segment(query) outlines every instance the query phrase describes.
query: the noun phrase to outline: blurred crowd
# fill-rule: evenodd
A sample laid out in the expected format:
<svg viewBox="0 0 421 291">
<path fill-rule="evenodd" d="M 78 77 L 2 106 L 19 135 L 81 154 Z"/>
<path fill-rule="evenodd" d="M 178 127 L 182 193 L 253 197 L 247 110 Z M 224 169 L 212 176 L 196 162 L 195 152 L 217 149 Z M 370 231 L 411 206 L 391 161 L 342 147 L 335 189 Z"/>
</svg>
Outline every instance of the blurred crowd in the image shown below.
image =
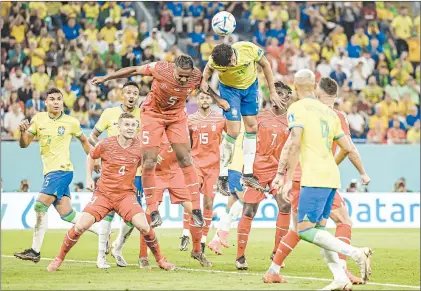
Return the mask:
<svg viewBox="0 0 421 291">
<path fill-rule="evenodd" d="M 84 128 L 92 128 L 104 108 L 119 104 L 121 87 L 125 80 L 111 81 L 100 87 L 91 86 L 87 81 L 95 75 L 104 75 L 126 66 L 139 65 L 158 60 L 172 61 L 178 54 L 187 53 L 193 57 L 198 67 L 204 68 L 214 46 L 221 42 L 234 43 L 240 40 L 251 41 L 265 49 L 276 79 L 292 85 L 294 72 L 307 67 L 314 71 L 318 77 L 330 76 L 336 80 L 341 89 L 335 107 L 347 114 L 353 138 L 361 142 L 399 144 L 420 142 L 420 22 L 419 9 L 413 9 L 413 3 L 384 2 L 160 2 L 145 4 L 155 18 L 156 26 L 150 27 L 137 16 L 132 2 L 2 2 L 0 23 L 2 48 L 1 110 L 3 138 L 16 138 L 19 121 L 45 109 L 42 101 L 44 90 L 55 86 L 63 90 L 66 112 L 78 118 Z M 237 19 L 237 27 L 234 34 L 224 38 L 215 35 L 210 26 L 213 15 L 222 10 L 230 11 Z M 259 71 L 259 87 L 262 107 L 269 106 L 268 98 L 269 94 L 263 72 Z M 151 81 L 150 77 L 134 78 L 140 85 L 142 97 L 148 93 Z M 188 110 L 196 109 L 193 96 L 188 105 Z M 212 83 L 217 84 L 215 75 Z"/>
</svg>

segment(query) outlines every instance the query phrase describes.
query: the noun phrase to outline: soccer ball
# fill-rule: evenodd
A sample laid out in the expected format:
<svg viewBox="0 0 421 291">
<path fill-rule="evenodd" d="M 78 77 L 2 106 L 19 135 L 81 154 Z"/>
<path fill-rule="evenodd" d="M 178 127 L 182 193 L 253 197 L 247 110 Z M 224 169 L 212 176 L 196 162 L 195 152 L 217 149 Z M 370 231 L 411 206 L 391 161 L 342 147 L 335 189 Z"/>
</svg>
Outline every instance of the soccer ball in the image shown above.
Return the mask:
<svg viewBox="0 0 421 291">
<path fill-rule="evenodd" d="M 230 34 L 235 30 L 236 26 L 236 21 L 234 16 L 230 13 L 225 11 L 221 11 L 214 16 L 212 20 L 212 27 L 215 33 L 220 36 L 225 36 Z"/>
</svg>

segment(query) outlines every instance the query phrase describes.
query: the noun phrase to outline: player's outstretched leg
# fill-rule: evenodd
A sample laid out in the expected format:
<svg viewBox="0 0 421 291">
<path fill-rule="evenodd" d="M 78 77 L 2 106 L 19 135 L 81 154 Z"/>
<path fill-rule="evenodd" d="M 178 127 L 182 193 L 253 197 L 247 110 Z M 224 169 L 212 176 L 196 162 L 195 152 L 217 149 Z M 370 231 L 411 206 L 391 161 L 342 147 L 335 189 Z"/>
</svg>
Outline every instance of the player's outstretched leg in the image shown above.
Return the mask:
<svg viewBox="0 0 421 291">
<path fill-rule="evenodd" d="M 158 147 L 149 148 L 145 149 L 143 154 L 142 173 L 142 182 L 145 198 L 148 204 L 148 208 L 151 213 L 151 227 L 159 227 L 162 223 L 162 219 L 159 212 L 155 207 L 157 207 L 156 200 L 154 196 L 156 191 L 155 178 L 155 171 L 157 160 L 158 153 L 159 149 Z M 148 199 L 152 199 L 150 202 L 148 202 Z M 155 203 L 155 205 L 152 204 Z"/>
<path fill-rule="evenodd" d="M 201 247 L 202 227 L 199 227 L 194 224 L 194 221 L 192 217 L 190 220 L 190 232 L 192 236 L 193 248 L 191 252 L 191 257 L 196 260 L 198 260 L 201 266 L 204 267 L 212 267 L 212 263 L 207 259 L 205 255 L 202 251 Z"/>
<path fill-rule="evenodd" d="M 168 270 L 166 271 L 171 271 L 175 269 L 175 265 L 168 262 L 165 257 L 161 254 L 159 243 L 155 233 L 152 228 L 148 224 L 145 215 L 142 213 L 138 213 L 133 216 L 131 221 L 134 226 L 139 230 L 141 235 L 143 235 L 145 241 L 154 256 L 156 261 L 161 269 Z"/>
<path fill-rule="evenodd" d="M 111 255 L 116 261 L 116 265 L 119 267 L 126 267 L 127 263 L 124 258 L 122 254 L 122 249 L 125 243 L 130 236 L 134 228 L 134 227 L 131 223 L 127 223 L 123 221 L 121 221 L 119 233 L 116 240 L 112 243 Z"/>
<path fill-rule="evenodd" d="M 220 173 L 217 182 L 217 191 L 223 195 L 225 196 L 229 196 L 231 192 L 229 185 L 229 176 L 228 163 L 221 158 L 220 161 Z M 232 155 L 233 155 L 234 149 L 233 147 L 232 151 Z M 232 159 L 232 157 L 229 158 Z M 225 141 L 225 136 L 224 139 Z M 234 141 L 235 142 L 235 138 Z M 234 144 L 235 147 L 235 143 Z"/>
<path fill-rule="evenodd" d="M 209 194 L 211 195 L 204 195 L 203 198 L 203 203 L 204 215 L 205 225 L 203 228 L 202 234 L 201 243 L 202 252 L 204 252 L 206 245 L 207 235 L 209 231 L 209 228 L 211 224 L 213 217 L 213 205 L 214 199 L 213 195 Z"/>
<path fill-rule="evenodd" d="M 248 270 L 248 265 L 245 256 L 245 252 L 247 245 L 251 228 L 252 221 L 255 215 L 259 205 L 259 203 L 244 203 L 244 206 L 242 216 L 238 225 L 237 232 L 237 253 L 235 265 L 238 270 Z"/>
<path fill-rule="evenodd" d="M 271 257 L 269 258 L 272 260 L 278 248 L 279 244 L 282 239 L 288 232 L 291 219 L 291 203 L 288 201 L 284 201 L 284 200 L 281 195 L 276 195 L 275 198 L 277 202 L 278 208 L 278 214 L 277 218 L 276 227 L 275 242 Z"/>
<path fill-rule="evenodd" d="M 187 210 L 183 210 L 183 230 L 179 247 L 180 251 L 187 251 L 190 240 L 190 227 L 189 220 L 190 222 L 190 217 L 186 211 Z"/>
<path fill-rule="evenodd" d="M 70 250 L 77 242 L 80 236 L 88 229 L 93 225 L 95 221 L 95 217 L 89 213 L 83 212 L 82 215 L 75 225 L 67 232 L 65 236 L 59 253 L 55 259 L 47 266 L 47 271 L 54 272 L 59 269 L 65 257 Z"/>
<path fill-rule="evenodd" d="M 111 224 L 114 218 L 115 214 L 115 212 L 110 212 L 105 216 L 103 220 L 102 220 L 98 223 L 100 227 L 100 231 L 98 235 L 98 248 L 97 263 L 97 267 L 101 269 L 106 269 L 111 268 L 106 259 L 106 256 L 109 252 L 110 254 L 111 244 L 110 238 L 111 234 Z"/>
<path fill-rule="evenodd" d="M 149 270 L 150 266 L 148 258 L 148 247 L 146 242 L 144 236 L 141 235 L 140 238 L 140 243 L 139 260 L 138 262 L 141 269 L 145 268 Z M 147 211 L 146 216 L 146 217 L 148 224 L 150 224 L 151 218 L 149 213 Z"/>
</svg>

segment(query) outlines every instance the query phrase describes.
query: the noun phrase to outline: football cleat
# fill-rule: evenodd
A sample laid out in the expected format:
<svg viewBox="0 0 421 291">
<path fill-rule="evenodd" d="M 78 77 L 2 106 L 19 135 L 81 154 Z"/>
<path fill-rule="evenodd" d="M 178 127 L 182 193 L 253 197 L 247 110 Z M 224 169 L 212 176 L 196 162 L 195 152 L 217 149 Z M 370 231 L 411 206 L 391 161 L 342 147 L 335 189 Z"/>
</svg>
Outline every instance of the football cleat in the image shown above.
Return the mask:
<svg viewBox="0 0 421 291">
<path fill-rule="evenodd" d="M 244 185 L 248 186 L 257 190 L 263 192 L 266 190 L 263 186 L 261 186 L 257 178 L 251 174 L 246 174 L 242 176 L 243 183 Z"/>
<path fill-rule="evenodd" d="M 244 256 L 242 256 L 238 258 L 235 263 L 237 269 L 240 270 L 248 270 L 248 265 Z"/>
<path fill-rule="evenodd" d="M 270 260 L 273 261 L 273 259 L 276 253 L 272 253 L 271 257 L 270 255 Z M 282 261 L 281 268 L 284 268 L 285 267 L 285 263 L 283 262 Z"/>
<path fill-rule="evenodd" d="M 343 290 L 348 291 L 352 290 L 352 283 L 349 281 L 345 281 L 345 282 L 334 280 L 333 282 L 321 289 L 319 290 Z"/>
<path fill-rule="evenodd" d="M 147 257 L 139 257 L 138 264 L 139 264 L 139 268 L 144 269 L 149 269 L 151 268 Z"/>
<path fill-rule="evenodd" d="M 106 257 L 104 254 L 103 256 L 99 256 L 97 259 L 97 264 L 96 262 L 97 268 L 102 269 L 109 269 L 110 267 L 110 266 L 107 262 Z"/>
<path fill-rule="evenodd" d="M 175 265 L 170 263 L 166 260 L 167 259 L 163 257 L 158 263 L 158 264 L 160 268 L 165 270 L 168 271 L 173 271 L 175 269 Z"/>
<path fill-rule="evenodd" d="M 266 272 L 263 278 L 264 283 L 287 283 L 287 281 L 278 273 L 274 273 Z"/>
<path fill-rule="evenodd" d="M 47 267 L 47 271 L 50 272 L 54 272 L 58 270 L 61 265 L 63 261 L 63 260 L 56 257 Z"/>
<path fill-rule="evenodd" d="M 360 252 L 359 256 L 356 260 L 356 262 L 360 271 L 361 277 L 364 282 L 368 281 L 371 274 L 371 261 L 372 251 L 371 249 L 366 247 L 367 248 L 363 248 L 359 249 Z"/>
<path fill-rule="evenodd" d="M 195 209 L 193 210 L 192 211 L 192 216 L 194 223 L 196 227 L 203 227 L 205 224 L 205 222 L 203 218 L 202 213 L 200 209 Z"/>
<path fill-rule="evenodd" d="M 189 243 L 190 238 L 188 237 L 190 236 L 186 236 L 184 234 L 181 238 L 181 241 L 179 247 L 180 251 L 187 251 Z"/>
<path fill-rule="evenodd" d="M 365 282 L 360 278 L 354 275 L 348 270 L 346 270 L 346 272 L 347 276 L 354 286 L 355 285 L 365 284 Z"/>
<path fill-rule="evenodd" d="M 196 260 L 198 260 L 201 266 L 204 267 L 212 267 L 212 263 L 207 259 L 204 253 L 196 253 L 192 251 L 191 253 L 191 257 Z"/>
<path fill-rule="evenodd" d="M 151 221 L 150 226 L 153 228 L 155 228 L 161 225 L 163 222 L 161 217 L 159 211 L 153 211 L 150 216 L 151 217 Z"/>
<path fill-rule="evenodd" d="M 40 260 L 40 252 L 36 252 L 31 248 L 29 249 L 27 249 L 22 252 L 18 252 L 14 253 L 14 256 L 17 258 L 24 260 L 29 260 L 35 262 L 33 263 L 38 263 Z"/>
<path fill-rule="evenodd" d="M 214 239 L 208 244 L 208 248 L 213 252 L 218 255 L 222 255 L 221 244 L 221 243 L 218 239 Z"/>
<path fill-rule="evenodd" d="M 124 258 L 121 251 L 116 251 L 115 244 L 116 246 L 116 241 L 114 241 L 112 245 L 111 254 L 114 259 L 115 257 L 116 263 L 116 265 L 119 267 L 126 267 L 127 265 L 127 263 Z"/>
<path fill-rule="evenodd" d="M 226 196 L 230 196 L 231 194 L 229 186 L 228 177 L 226 176 L 221 176 L 218 178 L 217 185 L 217 191 L 221 193 L 222 195 Z"/>
</svg>

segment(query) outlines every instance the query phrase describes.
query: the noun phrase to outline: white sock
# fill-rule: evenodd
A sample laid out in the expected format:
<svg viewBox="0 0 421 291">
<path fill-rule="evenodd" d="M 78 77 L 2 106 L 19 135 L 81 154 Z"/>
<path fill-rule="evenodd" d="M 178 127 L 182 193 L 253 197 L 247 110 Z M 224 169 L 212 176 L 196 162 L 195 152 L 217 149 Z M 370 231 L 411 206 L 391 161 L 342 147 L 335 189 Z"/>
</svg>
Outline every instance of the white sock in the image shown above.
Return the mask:
<svg viewBox="0 0 421 291">
<path fill-rule="evenodd" d="M 98 235 L 99 235 L 100 229 L 99 223 L 95 223 L 87 230 L 89 231 Z M 71 221 L 72 224 L 76 224 L 76 223 L 82 215 L 82 213 L 74 210 L 75 211 L 75 215 L 73 219 Z"/>
<path fill-rule="evenodd" d="M 224 149 L 225 147 L 222 142 L 220 148 L 220 171 L 219 176 L 222 177 L 228 177 L 228 164 L 224 164 Z"/>
<path fill-rule="evenodd" d="M 271 273 L 279 274 L 280 272 L 281 266 L 273 262 L 272 262 L 270 267 L 268 271 Z"/>
<path fill-rule="evenodd" d="M 118 236 L 116 240 L 115 247 L 116 252 L 121 252 L 124 245 L 127 240 L 130 236 L 134 228 L 134 227 L 127 225 L 122 219 L 120 226 L 120 228 Z"/>
<path fill-rule="evenodd" d="M 225 212 L 224 212 L 221 217 L 220 219 L 219 226 L 218 230 L 229 232 L 232 221 L 232 216 L 229 214 Z"/>
<path fill-rule="evenodd" d="M 48 227 L 48 213 L 46 212 L 36 212 L 36 223 L 34 229 L 33 237 L 32 248 L 35 252 L 39 253 L 42 245 L 45 234 L 45 233 Z"/>
<path fill-rule="evenodd" d="M 104 256 L 106 251 L 108 238 L 111 228 L 111 222 L 113 221 L 108 221 L 104 219 L 98 223 L 101 225 L 99 226 L 98 241 L 98 257 Z"/>
<path fill-rule="evenodd" d="M 223 141 L 221 145 L 222 156 L 221 161 L 223 168 L 227 168 L 231 161 L 234 154 L 235 148 L 235 143 L 236 139 L 227 134 L 226 134 L 223 139 Z"/>
<path fill-rule="evenodd" d="M 342 282 L 346 282 L 349 281 L 344 269 L 341 265 L 338 254 L 335 252 L 321 248 L 321 253 L 324 259 L 332 273 L 334 277 L 334 281 L 335 280 Z"/>
<path fill-rule="evenodd" d="M 202 235 L 201 242 L 202 243 L 206 243 L 207 237 L 207 236 Z"/>
<path fill-rule="evenodd" d="M 185 236 L 190 236 L 190 230 L 188 229 L 183 229 L 182 235 Z"/>
<path fill-rule="evenodd" d="M 253 172 L 253 167 L 256 151 L 256 134 L 254 133 L 245 133 L 243 141 L 244 166 L 244 168 L 243 172 L 245 175 L 254 173 Z"/>
<path fill-rule="evenodd" d="M 352 246 L 340 240 L 335 237 L 329 232 L 325 230 L 319 230 L 315 235 L 313 241 L 313 243 L 320 247 L 334 252 L 343 254 L 351 257 L 355 260 L 359 258 L 359 252 L 358 248 Z"/>
</svg>

